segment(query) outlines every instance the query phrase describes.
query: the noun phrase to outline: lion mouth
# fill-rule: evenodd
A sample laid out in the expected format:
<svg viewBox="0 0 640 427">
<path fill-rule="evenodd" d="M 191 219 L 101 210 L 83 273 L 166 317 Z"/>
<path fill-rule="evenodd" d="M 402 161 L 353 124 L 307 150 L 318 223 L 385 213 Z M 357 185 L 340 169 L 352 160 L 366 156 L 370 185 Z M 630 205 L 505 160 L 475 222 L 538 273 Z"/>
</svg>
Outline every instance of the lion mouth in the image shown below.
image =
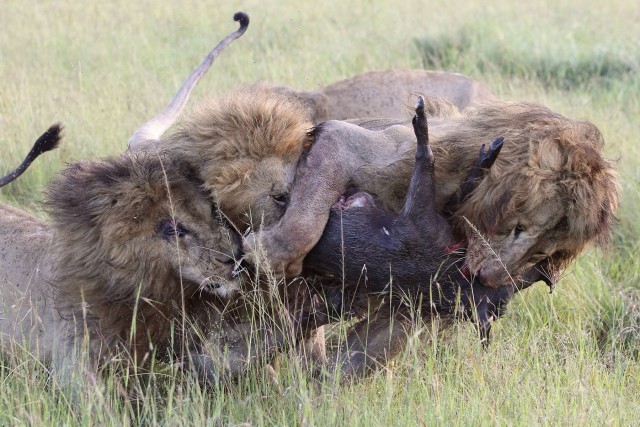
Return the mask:
<svg viewBox="0 0 640 427">
<path fill-rule="evenodd" d="M 234 279 L 234 281 L 229 281 L 222 279 L 218 277 L 211 276 L 203 279 L 200 283 L 198 289 L 203 292 L 221 297 L 228 297 L 234 293 L 239 289 L 239 286 Z"/>
</svg>

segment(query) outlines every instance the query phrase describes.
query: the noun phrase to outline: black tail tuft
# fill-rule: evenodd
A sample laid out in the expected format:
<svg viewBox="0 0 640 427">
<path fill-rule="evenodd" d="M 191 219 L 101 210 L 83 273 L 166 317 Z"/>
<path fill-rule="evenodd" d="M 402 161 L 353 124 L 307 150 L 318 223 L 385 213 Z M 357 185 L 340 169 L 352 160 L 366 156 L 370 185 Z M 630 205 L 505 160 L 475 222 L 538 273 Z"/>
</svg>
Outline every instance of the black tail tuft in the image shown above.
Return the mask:
<svg viewBox="0 0 640 427">
<path fill-rule="evenodd" d="M 242 31 L 242 32 L 246 31 L 247 27 L 249 26 L 250 20 L 249 16 L 245 13 L 240 11 L 235 13 L 233 17 L 234 21 L 238 22 L 240 23 L 240 27 L 238 31 Z"/>
<path fill-rule="evenodd" d="M 59 122 L 53 125 L 38 138 L 35 143 L 31 151 L 35 157 L 45 152 L 50 151 L 57 148 L 62 138 L 63 127 Z"/>
<path fill-rule="evenodd" d="M 38 138 L 20 166 L 8 174 L 3 177 L 0 177 L 0 187 L 2 187 L 17 179 L 29 166 L 38 156 L 45 152 L 55 149 L 59 144 L 62 137 L 63 126 L 59 123 L 53 125 Z"/>
</svg>

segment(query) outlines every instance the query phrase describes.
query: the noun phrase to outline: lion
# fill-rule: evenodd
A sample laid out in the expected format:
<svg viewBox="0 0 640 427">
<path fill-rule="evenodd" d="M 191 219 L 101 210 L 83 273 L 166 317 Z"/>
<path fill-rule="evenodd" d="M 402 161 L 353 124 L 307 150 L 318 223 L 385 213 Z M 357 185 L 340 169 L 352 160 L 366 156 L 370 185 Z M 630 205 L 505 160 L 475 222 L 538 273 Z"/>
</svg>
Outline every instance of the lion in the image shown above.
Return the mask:
<svg viewBox="0 0 640 427">
<path fill-rule="evenodd" d="M 27 342 L 43 361 L 52 362 L 64 380 L 77 368 L 74 353 L 83 343 L 88 342 L 88 373 L 94 372 L 114 357 L 124 356 L 125 360 L 140 364 L 154 352 L 158 359 L 180 358 L 207 379 L 213 374 L 202 369 L 201 365 L 210 363 L 211 355 L 205 345 L 208 337 L 223 328 L 234 317 L 225 315 L 242 285 L 234 270 L 240 247 L 238 235 L 218 217 L 208 195 L 190 169 L 166 159 L 138 154 L 73 164 L 47 189 L 45 203 L 52 221 L 47 223 L 9 206 L 2 206 L 6 245 L 3 250 L 2 291 L 4 306 L 2 314 L 3 351 L 10 349 L 10 343 Z"/>
<path fill-rule="evenodd" d="M 491 101 L 469 107 L 461 112 L 445 101 L 427 98 L 433 149 L 438 161 L 436 171 L 436 200 L 439 211 L 451 210 L 455 234 L 467 247 L 468 268 L 486 285 L 493 287 L 516 280 L 531 268 L 541 269 L 548 284 L 554 284 L 567 264 L 590 243 L 606 244 L 618 202 L 618 181 L 613 163 L 602 156 L 603 139 L 597 127 L 589 122 L 570 119 L 536 103 Z M 249 229 L 260 232 L 262 244 L 274 270 L 293 276 L 301 271 L 303 258 L 320 237 L 331 206 L 341 195 L 336 180 L 346 180 L 357 189 L 375 194 L 392 209 L 399 210 L 407 190 L 415 150 L 411 126 L 399 119 L 353 119 L 354 131 L 339 137 L 345 141 L 344 149 L 357 151 L 361 164 L 353 175 L 344 176 L 344 156 L 336 151 L 332 168 L 295 173 L 302 152 L 313 143 L 312 112 L 295 98 L 268 90 L 240 90 L 206 103 L 181 121 L 173 135 L 163 139 L 137 145 L 134 149 L 157 150 L 185 160 L 199 170 L 206 187 L 217 196 L 222 210 L 235 225 L 247 227 L 252 222 L 262 226 Z M 482 142 L 503 135 L 506 141 L 503 155 L 471 196 L 458 206 L 445 206 L 468 173 Z M 250 262 L 257 245 L 255 234 L 247 236 L 245 247 Z M 536 193 L 528 195 L 529 182 L 535 182 Z"/>
<path fill-rule="evenodd" d="M 19 210 L 5 206 L 8 230 L 16 232 L 11 238 L 26 244 L 8 250 L 11 254 L 2 269 L 3 293 L 24 302 L 26 312 L 3 319 L 3 332 L 8 342 L 27 341 L 42 350 L 43 360 L 53 359 L 56 370 L 66 373 L 73 371 L 74 360 L 69 357 L 72 348 L 88 339 L 91 371 L 122 351 L 127 361 L 144 361 L 152 350 L 160 357 L 175 356 L 180 348 L 188 348 L 188 361 L 203 380 L 212 380 L 220 370 L 236 373 L 256 357 L 257 348 L 249 349 L 247 343 L 256 339 L 268 352 L 287 344 L 284 330 L 310 328 L 304 308 L 310 295 L 294 285 L 279 319 L 273 312 L 255 320 L 262 289 L 251 288 L 239 291 L 239 278 L 234 270 L 234 261 L 238 259 L 239 238 L 217 206 L 216 199 L 186 162 L 154 153 L 125 153 L 122 158 L 80 163 L 71 166 L 50 188 L 47 201 L 53 224 L 42 222 Z M 240 21 L 240 29 L 221 42 L 183 84 L 178 93 L 164 111 L 143 125 L 131 138 L 132 143 L 152 140 L 162 134 L 180 113 L 196 83 L 208 69 L 223 47 L 245 31 L 249 21 L 248 16 L 239 12 L 233 19 Z M 46 133 L 38 141 L 22 165 L 6 177 L 3 185 L 15 179 L 43 150 L 43 142 L 54 139 Z M 36 330 L 36 335 L 17 335 L 17 329 Z M 52 127 L 49 131 L 58 139 L 60 127 Z M 62 349 L 54 352 L 53 343 L 61 343 Z M 205 350 L 217 352 L 216 361 Z M 25 283 L 30 283 L 29 290 L 21 291 Z"/>
<path fill-rule="evenodd" d="M 271 224 L 274 218 L 279 218 L 284 214 L 295 175 L 296 165 L 304 147 L 312 141 L 311 131 L 314 127 L 311 117 L 311 111 L 301 102 L 291 97 L 278 95 L 268 90 L 238 90 L 224 96 L 203 101 L 194 111 L 181 120 L 176 131 L 166 138 L 141 146 L 141 150 L 161 152 L 195 166 L 204 181 L 205 188 L 213 193 L 221 210 L 232 223 L 243 230 Z"/>
<path fill-rule="evenodd" d="M 313 91 L 295 90 L 285 86 L 272 86 L 272 90 L 300 99 L 311 108 L 313 121 L 318 123 L 330 120 L 342 120 L 358 118 L 387 118 L 410 119 L 413 114 L 411 102 L 417 93 L 429 98 L 440 98 L 452 104 L 455 108 L 462 110 L 473 104 L 496 99 L 494 95 L 486 84 L 457 73 L 438 71 L 411 69 L 392 69 L 388 70 L 369 72 L 336 82 Z"/>
<path fill-rule="evenodd" d="M 538 104 L 518 102 L 493 101 L 469 108 L 459 115 L 446 116 L 432 121 L 431 131 L 434 154 L 438 160 L 436 170 L 436 201 L 439 211 L 451 210 L 454 229 L 461 242 L 467 245 L 467 264 L 471 273 L 478 276 L 483 284 L 493 287 L 512 282 L 525 274 L 530 268 L 542 269 L 549 284 L 555 283 L 566 265 L 591 243 L 606 244 L 618 202 L 619 185 L 613 163 L 602 155 L 603 139 L 597 127 L 588 122 L 569 119 Z M 260 245 L 268 255 L 270 265 L 276 270 L 294 276 L 301 271 L 304 257 L 321 236 L 332 204 L 340 197 L 345 184 L 375 194 L 393 209 L 398 210 L 406 193 L 415 148 L 410 145 L 413 130 L 396 120 L 362 120 L 353 120 L 351 131 L 334 136 L 345 141 L 333 155 L 332 166 L 319 169 L 313 165 L 298 171 L 286 212 L 273 226 L 247 237 L 245 247 L 250 254 Z M 505 137 L 505 149 L 491 171 L 465 201 L 455 206 L 444 206 L 457 190 L 472 166 L 482 143 L 497 136 Z M 343 165 L 346 151 L 354 151 L 357 164 Z"/>
</svg>

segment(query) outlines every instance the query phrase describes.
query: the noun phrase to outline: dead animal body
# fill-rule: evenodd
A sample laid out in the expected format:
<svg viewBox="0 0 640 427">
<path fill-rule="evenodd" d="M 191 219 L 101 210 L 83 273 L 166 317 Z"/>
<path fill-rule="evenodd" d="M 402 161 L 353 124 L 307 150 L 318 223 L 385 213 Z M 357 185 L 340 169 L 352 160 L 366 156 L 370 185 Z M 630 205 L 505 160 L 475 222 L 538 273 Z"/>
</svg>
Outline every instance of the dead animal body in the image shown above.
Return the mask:
<svg viewBox="0 0 640 427">
<path fill-rule="evenodd" d="M 404 204 L 399 214 L 384 207 L 369 194 L 360 192 L 343 198 L 333 207 L 321 239 L 305 259 L 305 271 L 330 275 L 330 279 L 320 287 L 328 294 L 342 293 L 340 301 L 345 301 L 343 311 L 369 314 L 352 331 L 336 360 L 344 377 L 363 373 L 366 368 L 385 362 L 403 348 L 412 317 L 410 310 L 414 310 L 426 319 L 432 316 L 477 318 L 482 338 L 488 340 L 491 322 L 500 315 L 516 289 L 512 284 L 495 289 L 475 283 L 464 274 L 464 250 L 455 251 L 456 239 L 446 218 L 437 212 L 435 198 L 434 157 L 428 142 L 427 120 L 422 99 L 420 97 L 413 122 L 417 142 L 416 161 Z M 315 132 L 315 144 L 301 161 L 299 168 L 303 170 L 310 165 L 322 167 L 322 162 L 329 158 L 325 153 L 334 151 L 339 140 L 333 136 L 340 135 L 350 124 L 331 120 L 319 126 Z M 485 152 L 483 145 L 473 170 L 465 180 L 466 192 L 459 197 L 465 198 L 482 177 L 484 170 L 490 168 L 502 147 L 503 139 L 498 137 Z M 361 307 L 349 306 L 350 301 L 365 304 Z M 370 299 L 364 300 L 357 295 L 367 295 Z M 335 290 L 328 283 L 335 283 Z M 366 307 L 373 302 L 374 308 Z"/>
</svg>

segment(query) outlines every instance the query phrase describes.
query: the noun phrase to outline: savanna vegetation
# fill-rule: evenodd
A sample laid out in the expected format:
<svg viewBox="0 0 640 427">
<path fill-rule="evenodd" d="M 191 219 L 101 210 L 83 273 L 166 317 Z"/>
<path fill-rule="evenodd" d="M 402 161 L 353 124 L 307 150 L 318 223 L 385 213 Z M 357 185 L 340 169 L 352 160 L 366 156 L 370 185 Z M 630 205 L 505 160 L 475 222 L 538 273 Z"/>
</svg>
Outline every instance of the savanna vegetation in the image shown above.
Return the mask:
<svg viewBox="0 0 640 427">
<path fill-rule="evenodd" d="M 0 190 L 0 200 L 45 217 L 40 205 L 42 188 L 67 162 L 122 152 L 131 133 L 170 99 L 182 80 L 219 39 L 237 27 L 230 17 L 241 9 L 253 19 L 248 32 L 225 51 L 196 90 L 194 99 L 217 95 L 241 84 L 264 79 L 308 90 L 361 72 L 391 68 L 426 68 L 460 72 L 486 82 L 503 99 L 538 101 L 567 116 L 592 120 L 604 134 L 607 156 L 617 159 L 623 192 L 612 242 L 607 251 L 588 250 L 567 271 L 552 295 L 542 283 L 516 296 L 506 316 L 494 326 L 492 346 L 483 351 L 472 325 L 464 322 L 442 332 L 437 324 L 425 326 L 395 364 L 362 381 L 341 387 L 311 380 L 293 360 L 283 357 L 269 369 L 257 369 L 235 382 L 204 390 L 172 366 L 159 366 L 141 378 L 114 374 L 73 405 L 49 387 L 43 368 L 28 353 L 0 362 L 0 425 L 237 425 L 413 425 L 456 424 L 633 425 L 640 415 L 640 220 L 640 166 L 640 3 L 635 0 L 600 2 L 592 0 L 511 2 L 421 1 L 395 2 L 347 1 L 187 1 L 183 2 L 127 1 L 91 2 L 6 0 L 0 15 L 0 171 L 4 173 L 18 164 L 35 139 L 53 122 L 62 121 L 66 128 L 62 147 L 39 161 L 16 182 Z"/>
</svg>

